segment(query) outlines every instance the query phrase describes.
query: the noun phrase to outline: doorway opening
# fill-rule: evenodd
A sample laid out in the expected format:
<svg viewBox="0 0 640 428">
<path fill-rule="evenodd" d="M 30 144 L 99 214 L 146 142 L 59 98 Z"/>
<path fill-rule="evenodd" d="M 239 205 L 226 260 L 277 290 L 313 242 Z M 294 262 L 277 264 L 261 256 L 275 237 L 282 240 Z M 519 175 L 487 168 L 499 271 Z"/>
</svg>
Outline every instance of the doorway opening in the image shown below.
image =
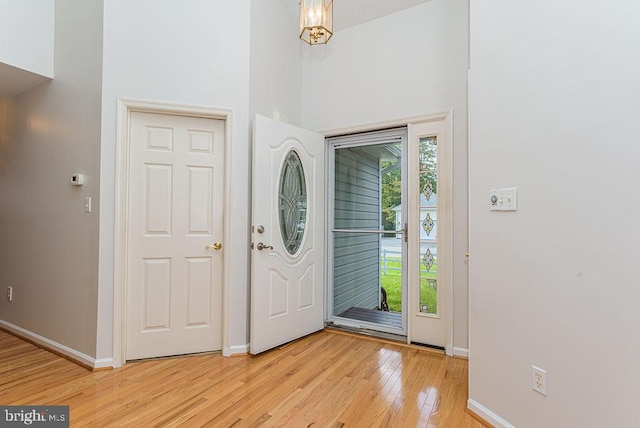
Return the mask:
<svg viewBox="0 0 640 428">
<path fill-rule="evenodd" d="M 327 321 L 335 325 L 407 337 L 407 270 L 406 255 L 407 247 L 406 166 L 407 127 L 387 130 L 328 138 L 328 181 L 330 185 L 328 216 L 329 244 Z"/>
</svg>

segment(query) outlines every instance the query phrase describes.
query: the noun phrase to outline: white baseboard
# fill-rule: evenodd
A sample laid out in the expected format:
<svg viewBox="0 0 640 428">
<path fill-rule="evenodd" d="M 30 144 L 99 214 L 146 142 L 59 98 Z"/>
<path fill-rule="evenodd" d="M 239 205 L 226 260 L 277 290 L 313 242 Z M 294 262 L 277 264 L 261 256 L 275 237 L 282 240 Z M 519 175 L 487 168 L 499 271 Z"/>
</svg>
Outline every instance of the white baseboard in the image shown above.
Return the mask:
<svg viewBox="0 0 640 428">
<path fill-rule="evenodd" d="M 516 428 L 512 425 L 487 408 L 472 399 L 468 399 L 467 404 L 467 408 L 497 428 Z"/>
<path fill-rule="evenodd" d="M 451 344 L 447 344 L 446 346 L 445 344 L 445 354 L 448 356 L 453 356 L 454 354 L 454 348 Z"/>
<path fill-rule="evenodd" d="M 469 358 L 469 349 L 465 348 L 455 347 L 453 349 L 453 355 L 456 356 L 467 358 Z"/>
<path fill-rule="evenodd" d="M 249 351 L 250 347 L 249 343 L 244 345 L 227 346 L 223 347 L 222 354 L 223 356 L 228 357 L 235 355 L 242 354 L 247 354 Z"/>
<path fill-rule="evenodd" d="M 0 320 L 0 326 L 16 335 L 31 341 L 45 348 L 56 352 L 76 361 L 84 366 L 92 368 L 99 368 L 112 367 L 113 362 L 111 358 L 105 359 L 96 359 L 78 351 L 44 337 L 25 329 L 2 320 Z"/>
<path fill-rule="evenodd" d="M 113 358 L 103 358 L 99 359 L 95 359 L 94 365 L 94 369 L 105 368 L 115 368 L 115 363 Z"/>
</svg>

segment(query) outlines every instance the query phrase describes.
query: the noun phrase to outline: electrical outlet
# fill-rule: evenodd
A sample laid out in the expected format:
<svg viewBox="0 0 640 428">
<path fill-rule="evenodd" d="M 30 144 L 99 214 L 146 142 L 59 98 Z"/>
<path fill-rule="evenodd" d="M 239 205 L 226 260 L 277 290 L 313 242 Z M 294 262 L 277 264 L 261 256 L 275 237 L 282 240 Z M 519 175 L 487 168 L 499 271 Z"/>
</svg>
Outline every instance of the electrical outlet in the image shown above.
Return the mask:
<svg viewBox="0 0 640 428">
<path fill-rule="evenodd" d="M 535 366 L 532 366 L 532 389 L 537 392 L 545 396 L 547 395 L 547 386 L 546 371 Z"/>
<path fill-rule="evenodd" d="M 13 299 L 13 288 L 12 286 L 8 286 L 7 289 L 7 299 L 10 303 Z"/>
</svg>

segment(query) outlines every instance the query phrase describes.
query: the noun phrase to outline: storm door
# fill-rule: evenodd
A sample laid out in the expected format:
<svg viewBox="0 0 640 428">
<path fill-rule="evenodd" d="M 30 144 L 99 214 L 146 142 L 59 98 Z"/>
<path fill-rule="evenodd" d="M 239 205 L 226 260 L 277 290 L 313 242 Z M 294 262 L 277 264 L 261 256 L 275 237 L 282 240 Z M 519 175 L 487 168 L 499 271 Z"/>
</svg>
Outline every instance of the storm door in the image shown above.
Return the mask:
<svg viewBox="0 0 640 428">
<path fill-rule="evenodd" d="M 406 302 L 406 257 L 407 241 L 406 228 L 407 216 L 405 190 L 406 177 L 405 156 L 407 137 L 407 131 L 405 127 L 396 129 L 329 138 L 328 171 L 329 194 L 328 225 L 329 232 L 327 321 L 335 325 L 405 336 L 407 331 Z"/>
</svg>

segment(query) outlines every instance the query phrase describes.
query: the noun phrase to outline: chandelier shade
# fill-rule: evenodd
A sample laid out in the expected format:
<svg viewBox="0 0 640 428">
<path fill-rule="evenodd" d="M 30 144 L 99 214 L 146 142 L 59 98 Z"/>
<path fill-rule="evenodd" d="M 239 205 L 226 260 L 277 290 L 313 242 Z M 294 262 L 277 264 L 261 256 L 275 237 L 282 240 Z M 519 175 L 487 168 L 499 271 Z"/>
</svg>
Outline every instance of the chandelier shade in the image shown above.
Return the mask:
<svg viewBox="0 0 640 428">
<path fill-rule="evenodd" d="M 326 44 L 333 34 L 333 0 L 300 0 L 300 38 L 310 45 L 321 44 Z"/>
</svg>

